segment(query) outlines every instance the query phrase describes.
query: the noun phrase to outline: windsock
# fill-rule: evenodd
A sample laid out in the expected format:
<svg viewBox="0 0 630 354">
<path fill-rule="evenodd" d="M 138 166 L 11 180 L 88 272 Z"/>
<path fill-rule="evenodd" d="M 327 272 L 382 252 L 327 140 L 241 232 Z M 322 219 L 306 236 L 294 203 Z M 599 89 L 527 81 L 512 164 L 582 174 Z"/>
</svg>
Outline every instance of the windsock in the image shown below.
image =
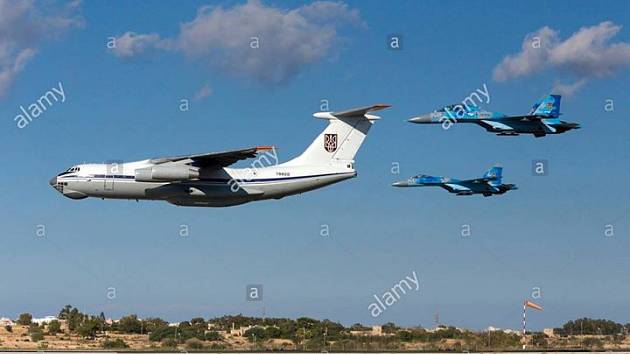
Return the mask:
<svg viewBox="0 0 630 354">
<path fill-rule="evenodd" d="M 544 309 L 539 305 L 530 301 L 526 300 L 524 304 L 526 308 L 527 307 L 531 308 L 541 311 Z"/>
</svg>

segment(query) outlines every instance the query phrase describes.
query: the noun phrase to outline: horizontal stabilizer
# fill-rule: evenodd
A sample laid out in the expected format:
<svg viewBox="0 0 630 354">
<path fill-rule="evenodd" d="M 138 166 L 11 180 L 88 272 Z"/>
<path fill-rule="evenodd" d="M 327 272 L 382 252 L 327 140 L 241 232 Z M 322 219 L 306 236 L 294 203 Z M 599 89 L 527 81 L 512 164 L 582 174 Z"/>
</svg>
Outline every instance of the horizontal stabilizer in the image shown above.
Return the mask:
<svg viewBox="0 0 630 354">
<path fill-rule="evenodd" d="M 339 112 L 332 113 L 333 116 L 338 117 L 344 117 L 363 116 L 369 112 L 385 109 L 390 107 L 390 105 L 384 104 L 378 104 L 369 106 L 352 109 Z"/>
<path fill-rule="evenodd" d="M 367 118 L 371 120 L 379 119 L 379 117 L 367 114 L 370 112 L 381 110 L 392 106 L 385 104 L 376 104 L 376 105 L 361 107 L 342 111 L 336 112 L 320 112 L 313 114 L 317 118 L 327 119 L 346 118 Z"/>
</svg>

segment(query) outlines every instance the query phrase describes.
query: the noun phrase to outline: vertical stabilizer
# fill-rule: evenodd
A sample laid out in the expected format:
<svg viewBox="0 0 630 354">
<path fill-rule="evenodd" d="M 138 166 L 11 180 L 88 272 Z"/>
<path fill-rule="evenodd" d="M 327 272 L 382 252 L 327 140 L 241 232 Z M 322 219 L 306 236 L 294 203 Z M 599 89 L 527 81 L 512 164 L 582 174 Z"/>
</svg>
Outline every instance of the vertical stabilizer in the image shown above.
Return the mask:
<svg viewBox="0 0 630 354">
<path fill-rule="evenodd" d="M 552 118 L 556 118 L 560 116 L 560 109 L 561 95 L 548 95 L 533 106 L 530 115 L 544 116 Z"/>
<path fill-rule="evenodd" d="M 483 177 L 489 179 L 490 179 L 489 184 L 494 186 L 502 184 L 502 175 L 503 167 L 499 165 L 495 165 L 487 171 L 485 173 Z"/>
<path fill-rule="evenodd" d="M 381 118 L 367 113 L 386 108 L 390 106 L 381 104 L 337 112 L 321 112 L 313 114 L 317 118 L 329 120 L 327 127 L 320 133 L 306 150 L 301 155 L 286 163 L 286 165 L 328 165 L 332 164 L 353 162 L 354 158 L 365 138 L 374 121 Z"/>
</svg>

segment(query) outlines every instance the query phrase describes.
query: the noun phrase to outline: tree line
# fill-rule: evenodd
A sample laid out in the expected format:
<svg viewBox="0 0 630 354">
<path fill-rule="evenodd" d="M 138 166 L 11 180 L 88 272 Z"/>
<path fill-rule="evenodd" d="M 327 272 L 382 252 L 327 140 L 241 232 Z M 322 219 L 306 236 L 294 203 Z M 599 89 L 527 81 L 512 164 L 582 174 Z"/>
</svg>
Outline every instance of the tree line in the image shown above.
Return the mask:
<svg viewBox="0 0 630 354">
<path fill-rule="evenodd" d="M 101 335 L 107 336 L 107 332 L 147 335 L 149 340 L 171 348 L 184 343 L 188 349 L 205 349 L 207 342 L 211 343 L 211 349 L 226 349 L 224 338 L 218 332 L 242 327 L 251 326 L 243 334 L 250 342 L 259 345 L 271 339 L 283 339 L 291 341 L 296 349 L 313 350 L 359 350 L 382 349 L 403 349 L 406 343 L 417 342 L 428 343 L 430 348 L 437 349 L 449 340 L 454 340 L 455 346 L 461 349 L 519 349 L 522 338 L 517 334 L 498 331 L 477 332 L 444 326 L 435 331 L 427 330 L 421 327 L 401 328 L 392 322 L 382 325 L 383 336 L 371 335 L 370 328 L 358 323 L 346 327 L 338 322 L 302 317 L 296 319 L 282 318 L 262 318 L 239 315 L 230 315 L 207 319 L 196 317 L 171 327 L 166 320 L 155 317 L 141 319 L 135 314 L 124 316 L 117 321 L 107 321 L 104 313 L 93 315 L 83 313 L 75 307 L 67 305 L 60 310 L 58 318 L 66 322 L 68 334 L 74 334 L 86 339 L 93 339 Z M 553 329 L 555 333 L 561 336 L 580 335 L 606 335 L 625 336 L 630 328 L 630 324 L 623 325 L 609 320 L 583 318 L 566 322 L 562 327 Z M 59 320 L 54 320 L 47 324 L 38 325 L 32 322 L 32 315 L 25 313 L 19 316 L 17 324 L 29 326 L 29 333 L 33 341 L 44 340 L 44 334 L 55 335 L 65 332 Z M 121 339 L 111 340 L 107 338 L 102 345 L 106 348 L 124 348 L 128 346 Z M 548 339 L 544 333 L 533 333 L 533 345 L 545 348 Z M 365 331 L 362 336 L 353 335 L 350 331 Z"/>
</svg>

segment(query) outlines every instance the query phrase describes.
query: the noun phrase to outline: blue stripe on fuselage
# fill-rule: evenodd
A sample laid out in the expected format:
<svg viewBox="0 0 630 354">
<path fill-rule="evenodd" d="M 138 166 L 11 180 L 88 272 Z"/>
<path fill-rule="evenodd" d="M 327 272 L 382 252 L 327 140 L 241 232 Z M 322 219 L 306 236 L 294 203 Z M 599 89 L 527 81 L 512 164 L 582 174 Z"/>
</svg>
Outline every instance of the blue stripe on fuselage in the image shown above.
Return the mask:
<svg viewBox="0 0 630 354">
<path fill-rule="evenodd" d="M 300 176 L 288 177 L 270 178 L 248 179 L 238 179 L 214 178 L 199 180 L 194 181 L 206 182 L 227 183 L 232 180 L 241 183 L 251 183 L 264 182 L 281 181 L 308 178 L 331 176 L 337 175 L 350 174 L 349 172 L 343 172 L 339 173 L 335 173 L 312 175 Z M 90 175 L 86 176 L 71 176 L 60 178 L 63 179 L 84 179 L 88 178 L 101 179 L 111 179 L 118 180 L 116 179 L 124 180 L 135 179 L 135 176 L 131 175 Z M 356 172 L 354 174 L 356 177 Z"/>
</svg>

